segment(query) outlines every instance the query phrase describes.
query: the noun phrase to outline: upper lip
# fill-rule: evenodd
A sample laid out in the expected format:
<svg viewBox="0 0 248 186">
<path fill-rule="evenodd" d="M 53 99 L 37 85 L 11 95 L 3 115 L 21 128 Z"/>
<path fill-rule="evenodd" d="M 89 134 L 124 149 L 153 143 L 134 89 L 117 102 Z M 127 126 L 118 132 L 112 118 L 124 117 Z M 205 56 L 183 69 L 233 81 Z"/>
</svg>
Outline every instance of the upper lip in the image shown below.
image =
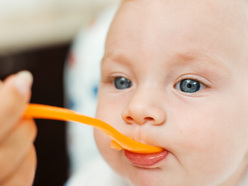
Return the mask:
<svg viewBox="0 0 248 186">
<path fill-rule="evenodd" d="M 146 125 L 142 126 L 130 127 L 133 129 L 131 130 L 124 130 L 123 134 L 138 142 L 153 146 L 162 147 L 160 148 L 167 149 L 164 151 L 168 151 L 167 147 L 169 148 L 166 144 L 166 148 L 163 143 L 162 145 L 159 136 L 157 136 L 152 132 L 150 127 L 148 126 L 150 125 L 144 126 Z"/>
</svg>

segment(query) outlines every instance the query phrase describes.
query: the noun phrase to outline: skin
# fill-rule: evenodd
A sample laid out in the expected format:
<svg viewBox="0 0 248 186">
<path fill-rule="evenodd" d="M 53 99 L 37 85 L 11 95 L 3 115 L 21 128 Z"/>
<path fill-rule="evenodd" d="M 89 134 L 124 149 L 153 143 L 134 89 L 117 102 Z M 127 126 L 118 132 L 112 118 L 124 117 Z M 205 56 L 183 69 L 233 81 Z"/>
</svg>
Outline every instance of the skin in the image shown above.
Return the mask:
<svg viewBox="0 0 248 186">
<path fill-rule="evenodd" d="M 3 82 L 0 82 L 0 104 L 1 102 L 0 111 L 0 166 L 0 186 L 12 186 L 14 185 L 19 186 L 28 185 L 32 185 L 34 178 L 36 166 L 36 156 L 35 149 L 33 143 L 36 137 L 37 129 L 33 120 L 25 120 L 21 119 L 23 113 L 26 106 L 30 99 L 30 93 L 31 81 L 27 81 L 25 86 L 22 82 L 21 92 L 16 88 L 16 82 L 18 79 L 17 75 L 12 75 Z M 22 88 L 26 86 L 26 91 Z"/>
<path fill-rule="evenodd" d="M 248 88 L 245 84 L 248 80 L 247 31 L 248 27 L 247 2 L 243 1 L 222 0 L 218 1 L 211 0 L 207 1 L 179 0 L 174 1 L 164 0 L 135 0 L 123 2 L 111 26 L 106 42 L 106 48 L 101 69 L 102 77 L 99 89 L 98 107 L 96 117 L 110 124 L 123 133 L 138 141 L 152 145 L 159 146 L 169 151 L 168 157 L 151 167 L 140 167 L 132 165 L 127 159 L 122 151 L 117 151 L 109 148 L 110 140 L 102 131 L 95 130 L 95 137 L 100 153 L 113 169 L 136 186 L 143 186 L 154 185 L 161 186 L 168 185 L 179 186 L 183 185 L 194 186 L 210 186 L 217 185 L 232 186 L 238 184 L 246 171 L 248 162 L 248 100 L 247 96 Z M 201 87 L 199 91 L 192 93 L 185 93 L 178 86 L 183 79 L 194 79 L 201 83 Z M 114 84 L 116 77 L 124 77 L 132 82 L 132 86 L 124 89 L 117 89 Z"/>
</svg>

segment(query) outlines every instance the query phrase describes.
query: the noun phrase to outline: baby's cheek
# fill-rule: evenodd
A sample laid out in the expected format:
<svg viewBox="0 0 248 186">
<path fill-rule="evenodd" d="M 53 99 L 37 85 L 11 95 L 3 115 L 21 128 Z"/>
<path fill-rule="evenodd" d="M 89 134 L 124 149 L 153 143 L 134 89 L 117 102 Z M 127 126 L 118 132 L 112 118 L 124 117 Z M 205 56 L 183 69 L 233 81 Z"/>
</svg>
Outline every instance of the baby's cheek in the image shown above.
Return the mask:
<svg viewBox="0 0 248 186">
<path fill-rule="evenodd" d="M 119 151 L 110 147 L 111 141 L 111 139 L 104 133 L 103 132 L 96 129 L 94 131 L 95 140 L 99 151 L 104 159 L 109 165 L 112 169 L 120 175 L 126 178 L 129 171 L 127 171 L 128 169 L 127 161 L 123 160 L 123 155 L 122 151 Z"/>
<path fill-rule="evenodd" d="M 94 129 L 94 133 L 95 141 L 99 151 L 102 155 L 106 154 L 106 148 L 107 150 L 110 143 L 110 139 L 106 134 L 101 131 L 97 129 Z"/>
<path fill-rule="evenodd" d="M 95 139 L 98 149 L 102 156 L 105 160 L 106 162 L 112 166 L 111 164 L 114 163 L 115 159 L 115 156 L 116 152 L 120 152 L 116 150 L 111 148 L 110 143 L 111 145 L 111 139 L 103 132 L 99 130 L 95 129 L 94 128 L 94 133 Z"/>
<path fill-rule="evenodd" d="M 239 154 L 243 154 L 238 147 L 235 151 L 234 145 L 237 145 L 233 139 L 228 135 L 225 134 L 230 134 L 224 129 L 220 129 L 215 125 L 209 126 L 207 127 L 196 126 L 188 129 L 189 133 L 185 134 L 184 139 L 181 144 L 184 150 L 183 154 L 186 156 L 184 157 L 186 167 L 190 167 L 191 171 L 190 171 L 196 178 L 200 178 L 205 181 L 212 180 L 213 184 L 217 183 L 221 180 L 225 180 L 233 172 L 234 172 L 241 160 Z M 195 134 L 190 136 L 189 134 Z"/>
</svg>

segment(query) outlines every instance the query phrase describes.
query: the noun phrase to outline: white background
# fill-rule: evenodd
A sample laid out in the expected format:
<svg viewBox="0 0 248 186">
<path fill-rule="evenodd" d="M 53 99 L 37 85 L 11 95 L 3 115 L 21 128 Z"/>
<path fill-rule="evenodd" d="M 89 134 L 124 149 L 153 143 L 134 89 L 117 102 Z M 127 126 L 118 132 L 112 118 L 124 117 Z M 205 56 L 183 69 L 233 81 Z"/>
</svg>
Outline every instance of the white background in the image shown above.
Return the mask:
<svg viewBox="0 0 248 186">
<path fill-rule="evenodd" d="M 114 2 L 116 0 L 0 0 L 0 52 L 16 51 L 46 45 L 57 44 L 69 41 L 75 37 L 81 27 L 85 25 L 93 15 L 94 15 L 110 3 Z"/>
</svg>

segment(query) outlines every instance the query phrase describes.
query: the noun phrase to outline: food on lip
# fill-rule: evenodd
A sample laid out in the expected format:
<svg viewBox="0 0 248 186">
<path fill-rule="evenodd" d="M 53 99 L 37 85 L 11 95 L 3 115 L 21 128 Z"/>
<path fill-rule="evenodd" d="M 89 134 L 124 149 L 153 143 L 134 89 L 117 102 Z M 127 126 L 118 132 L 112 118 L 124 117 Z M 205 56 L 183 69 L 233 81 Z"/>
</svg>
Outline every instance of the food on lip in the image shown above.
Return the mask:
<svg viewBox="0 0 248 186">
<path fill-rule="evenodd" d="M 110 145 L 112 149 L 121 150 L 123 149 L 121 145 L 119 145 L 116 141 L 112 140 L 111 141 L 111 145 Z"/>
<path fill-rule="evenodd" d="M 101 130 L 107 134 L 112 140 L 111 145 L 111 147 L 117 149 L 117 150 L 121 150 L 122 148 L 132 152 L 147 154 L 152 153 L 162 152 L 163 150 L 162 148 L 158 147 L 152 146 L 138 142 L 124 135 L 119 132 L 114 128 L 108 124 L 98 119 L 93 118 L 79 114 L 71 110 L 63 108 L 52 106 L 37 104 L 29 104 L 26 109 L 23 116 L 24 118 L 47 119 L 59 120 L 66 121 L 73 121 L 82 123 L 87 124 Z"/>
</svg>

